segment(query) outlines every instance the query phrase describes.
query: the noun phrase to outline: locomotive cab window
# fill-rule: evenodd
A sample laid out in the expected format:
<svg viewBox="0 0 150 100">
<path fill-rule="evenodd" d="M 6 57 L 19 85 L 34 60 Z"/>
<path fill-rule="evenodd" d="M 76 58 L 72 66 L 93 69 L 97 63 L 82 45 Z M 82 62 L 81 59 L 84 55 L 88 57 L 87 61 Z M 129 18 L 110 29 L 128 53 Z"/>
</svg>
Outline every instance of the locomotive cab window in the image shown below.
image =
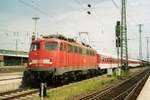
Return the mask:
<svg viewBox="0 0 150 100">
<path fill-rule="evenodd" d="M 30 51 L 34 51 L 40 49 L 40 44 L 38 43 L 32 43 L 30 49 Z"/>
<path fill-rule="evenodd" d="M 56 42 L 46 42 L 45 45 L 45 49 L 48 50 L 52 51 L 57 50 L 58 47 L 58 43 Z"/>
</svg>

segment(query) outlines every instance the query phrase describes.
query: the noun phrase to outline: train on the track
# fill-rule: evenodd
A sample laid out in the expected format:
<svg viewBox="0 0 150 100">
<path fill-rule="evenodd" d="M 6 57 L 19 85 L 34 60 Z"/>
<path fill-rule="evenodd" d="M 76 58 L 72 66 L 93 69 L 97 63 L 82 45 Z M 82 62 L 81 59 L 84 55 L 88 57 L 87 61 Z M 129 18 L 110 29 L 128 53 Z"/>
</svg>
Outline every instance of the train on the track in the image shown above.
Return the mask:
<svg viewBox="0 0 150 100">
<path fill-rule="evenodd" d="M 90 46 L 83 43 L 76 42 L 74 39 L 65 38 L 64 36 L 60 35 L 52 35 L 54 36 L 49 36 L 39 39 L 32 41 L 28 60 L 29 60 L 28 64 L 27 69 L 24 73 L 24 76 L 23 81 L 28 83 L 37 82 L 53 82 L 57 80 L 57 82 L 63 82 L 67 79 L 75 79 L 81 77 L 86 77 L 84 76 L 88 74 L 90 78 L 91 77 L 95 74 L 99 74 L 106 70 L 102 70 L 104 69 L 111 68 L 116 68 L 118 63 L 120 63 L 120 59 L 119 61 L 116 57 L 111 56 L 107 56 L 102 54 L 97 53 L 97 51 Z M 139 66 L 142 62 L 138 60 L 132 60 L 132 59 L 128 61 L 130 66 Z"/>
</svg>

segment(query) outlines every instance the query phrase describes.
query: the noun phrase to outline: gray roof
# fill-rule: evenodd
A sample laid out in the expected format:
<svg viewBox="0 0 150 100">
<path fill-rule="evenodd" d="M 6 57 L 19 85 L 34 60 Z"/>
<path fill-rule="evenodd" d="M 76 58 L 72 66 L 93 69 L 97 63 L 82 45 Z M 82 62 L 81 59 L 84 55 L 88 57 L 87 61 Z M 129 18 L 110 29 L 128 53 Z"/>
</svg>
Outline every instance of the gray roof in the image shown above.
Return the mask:
<svg viewBox="0 0 150 100">
<path fill-rule="evenodd" d="M 18 51 L 10 50 L 6 50 L 0 49 L 0 55 L 7 56 L 20 57 L 28 57 L 28 52 L 22 51 Z"/>
</svg>

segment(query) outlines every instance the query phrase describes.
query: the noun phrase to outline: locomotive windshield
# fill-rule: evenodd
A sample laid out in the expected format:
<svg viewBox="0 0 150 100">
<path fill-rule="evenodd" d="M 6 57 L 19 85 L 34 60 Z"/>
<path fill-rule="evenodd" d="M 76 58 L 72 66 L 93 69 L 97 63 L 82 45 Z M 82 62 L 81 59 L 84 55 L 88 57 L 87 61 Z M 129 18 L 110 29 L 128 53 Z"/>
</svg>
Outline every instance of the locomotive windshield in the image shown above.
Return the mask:
<svg viewBox="0 0 150 100">
<path fill-rule="evenodd" d="M 39 43 L 32 43 L 31 46 L 30 50 L 33 51 L 40 49 L 40 47 Z"/>
<path fill-rule="evenodd" d="M 53 50 L 57 50 L 58 46 L 58 43 L 56 42 L 46 42 L 45 45 L 45 49 L 48 50 L 52 51 Z"/>
</svg>

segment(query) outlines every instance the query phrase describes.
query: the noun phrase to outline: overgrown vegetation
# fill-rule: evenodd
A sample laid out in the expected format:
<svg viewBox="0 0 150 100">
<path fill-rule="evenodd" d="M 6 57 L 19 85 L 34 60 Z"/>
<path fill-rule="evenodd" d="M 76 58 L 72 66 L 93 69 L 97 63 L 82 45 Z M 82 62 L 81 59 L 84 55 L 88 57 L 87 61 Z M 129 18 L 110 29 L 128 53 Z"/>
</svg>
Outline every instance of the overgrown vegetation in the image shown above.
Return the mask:
<svg viewBox="0 0 150 100">
<path fill-rule="evenodd" d="M 68 98 L 75 97 L 82 95 L 84 95 L 88 93 L 96 90 L 101 89 L 108 85 L 109 84 L 111 84 L 114 80 L 118 80 L 117 79 L 116 77 L 105 77 L 107 76 L 103 77 L 101 80 L 101 77 L 94 78 L 92 79 L 86 80 L 76 83 L 75 83 L 68 85 L 58 88 L 50 90 L 47 92 L 48 96 L 48 98 L 46 99 L 51 100 L 64 100 Z M 39 100 L 41 99 L 37 97 L 36 99 Z"/>
</svg>

